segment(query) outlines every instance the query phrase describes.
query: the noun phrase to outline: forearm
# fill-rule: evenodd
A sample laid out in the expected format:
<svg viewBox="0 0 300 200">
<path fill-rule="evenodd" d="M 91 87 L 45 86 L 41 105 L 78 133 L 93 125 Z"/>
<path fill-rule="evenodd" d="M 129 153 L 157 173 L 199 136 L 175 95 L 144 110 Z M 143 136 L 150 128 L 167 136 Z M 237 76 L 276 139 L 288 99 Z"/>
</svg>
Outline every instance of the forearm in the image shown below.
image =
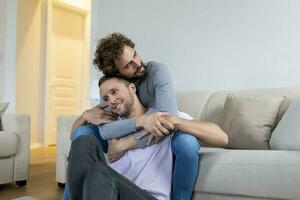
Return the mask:
<svg viewBox="0 0 300 200">
<path fill-rule="evenodd" d="M 149 135 L 144 137 L 140 140 L 140 136 L 145 133 L 142 131 L 136 132 L 137 130 L 142 129 L 143 129 L 143 123 L 145 116 L 140 116 L 140 117 L 123 120 L 120 120 L 105 124 L 101 126 L 99 126 L 99 132 L 101 136 L 104 140 L 119 139 L 128 136 L 128 135 L 133 133 L 133 137 L 137 145 L 137 147 L 141 148 L 145 148 L 145 147 L 153 144 L 154 143 L 146 144 L 148 143 Z"/>
<path fill-rule="evenodd" d="M 136 131 L 136 122 L 135 118 L 130 118 L 132 119 L 120 120 L 116 121 L 99 126 L 99 131 L 101 136 L 104 140 L 117 139 L 124 137 Z"/>
<path fill-rule="evenodd" d="M 123 138 L 119 140 L 121 147 L 121 148 L 123 151 L 127 151 L 133 149 L 139 148 L 139 147 L 134 137 L 133 136 L 130 136 Z"/>
<path fill-rule="evenodd" d="M 150 135 L 152 134 L 147 133 L 149 134 L 145 136 L 142 134 L 146 133 L 143 131 L 141 132 L 139 132 L 132 134 L 132 136 L 135 140 L 138 147 L 139 148 L 143 149 L 144 148 L 148 146 L 150 146 L 154 144 L 156 144 L 162 141 L 165 137 L 166 136 L 161 137 L 157 142 L 154 138 L 149 144 Z M 142 138 L 140 137 L 143 136 Z"/>
<path fill-rule="evenodd" d="M 217 125 L 213 123 L 197 120 L 188 120 L 180 118 L 177 118 L 175 126 L 178 129 L 184 132 L 191 133 L 189 134 L 193 135 L 205 143 L 216 146 L 223 146 L 227 144 L 228 142 L 228 137 L 226 133 Z"/>
</svg>

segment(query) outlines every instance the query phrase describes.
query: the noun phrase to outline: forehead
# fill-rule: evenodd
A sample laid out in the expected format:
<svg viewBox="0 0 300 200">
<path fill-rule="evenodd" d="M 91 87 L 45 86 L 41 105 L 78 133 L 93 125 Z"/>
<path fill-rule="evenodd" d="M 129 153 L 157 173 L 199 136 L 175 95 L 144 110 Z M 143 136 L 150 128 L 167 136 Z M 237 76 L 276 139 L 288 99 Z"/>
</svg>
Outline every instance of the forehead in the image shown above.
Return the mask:
<svg viewBox="0 0 300 200">
<path fill-rule="evenodd" d="M 125 86 L 125 84 L 121 81 L 116 78 L 112 78 L 110 79 L 109 79 L 105 81 L 101 84 L 99 90 L 100 88 L 100 92 L 101 96 L 107 95 L 106 94 L 113 89 L 117 89 L 117 88 L 119 89 Z"/>
<path fill-rule="evenodd" d="M 123 49 L 123 52 L 121 56 L 131 56 L 133 54 L 135 50 L 131 47 L 127 45 L 125 45 Z"/>
<path fill-rule="evenodd" d="M 118 68 L 121 68 L 125 66 L 123 65 L 126 65 L 133 57 L 135 51 L 132 47 L 125 45 L 123 49 L 123 52 L 119 58 L 115 60 L 115 62 Z"/>
</svg>

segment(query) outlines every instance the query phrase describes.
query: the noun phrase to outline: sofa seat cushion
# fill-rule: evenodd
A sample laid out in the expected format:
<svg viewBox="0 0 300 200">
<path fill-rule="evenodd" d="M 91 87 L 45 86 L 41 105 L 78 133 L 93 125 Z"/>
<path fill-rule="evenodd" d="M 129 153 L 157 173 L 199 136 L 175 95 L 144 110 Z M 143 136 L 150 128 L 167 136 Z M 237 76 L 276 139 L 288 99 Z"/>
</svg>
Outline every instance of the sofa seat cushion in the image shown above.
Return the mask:
<svg viewBox="0 0 300 200">
<path fill-rule="evenodd" d="M 16 134 L 11 132 L 5 131 L 0 131 L 0 158 L 7 157 L 9 157 L 15 155 L 17 151 L 18 138 Z"/>
<path fill-rule="evenodd" d="M 300 176 L 299 172 L 300 166 L 300 152 L 298 151 L 257 150 L 237 150 L 216 148 L 202 147 L 200 156 L 201 157 L 199 173 L 196 185 L 194 190 L 198 192 L 248 196 L 264 198 L 293 199 L 300 199 L 300 192 L 299 188 L 300 182 Z"/>
</svg>

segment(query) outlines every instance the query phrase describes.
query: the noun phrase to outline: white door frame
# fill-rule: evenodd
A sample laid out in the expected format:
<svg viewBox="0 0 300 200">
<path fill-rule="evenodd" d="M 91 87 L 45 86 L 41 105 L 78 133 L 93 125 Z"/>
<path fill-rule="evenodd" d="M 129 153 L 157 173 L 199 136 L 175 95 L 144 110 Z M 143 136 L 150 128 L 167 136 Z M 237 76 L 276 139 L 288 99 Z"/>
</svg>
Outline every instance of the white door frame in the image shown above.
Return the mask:
<svg viewBox="0 0 300 200">
<path fill-rule="evenodd" d="M 46 35 L 45 72 L 45 93 L 44 116 L 44 131 L 43 136 L 44 134 L 43 140 L 44 146 L 49 146 L 49 137 L 47 131 L 49 129 L 47 124 L 49 113 L 49 103 L 50 93 L 49 89 L 50 77 L 53 73 L 51 66 L 51 48 L 52 40 L 51 42 L 52 22 L 52 16 L 53 6 L 58 7 L 81 15 L 84 19 L 83 45 L 83 61 L 82 78 L 81 96 L 79 108 L 82 110 L 87 107 L 87 98 L 89 81 L 90 61 L 90 26 L 91 22 L 90 21 L 91 11 L 84 8 L 81 8 L 59 0 L 47 0 L 46 23 Z"/>
</svg>

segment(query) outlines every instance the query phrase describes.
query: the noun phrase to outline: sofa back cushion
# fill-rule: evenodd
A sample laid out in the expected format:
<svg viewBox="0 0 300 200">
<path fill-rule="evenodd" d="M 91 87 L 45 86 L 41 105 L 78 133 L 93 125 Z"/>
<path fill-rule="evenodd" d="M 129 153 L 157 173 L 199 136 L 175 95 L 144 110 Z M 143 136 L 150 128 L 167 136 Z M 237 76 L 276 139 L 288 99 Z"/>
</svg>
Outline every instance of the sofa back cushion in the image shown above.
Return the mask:
<svg viewBox="0 0 300 200">
<path fill-rule="evenodd" d="M 229 93 L 240 96 L 285 96 L 286 98 L 283 102 L 279 109 L 275 124 L 279 123 L 278 122 L 281 118 L 288 106 L 289 106 L 290 100 L 297 96 L 300 96 L 300 87 L 295 87 L 293 88 L 287 88 L 265 89 L 244 90 L 218 91 L 211 94 L 203 107 L 202 112 L 199 119 L 213 122 L 219 125 L 221 125 L 223 113 L 223 106 L 224 108 L 225 101 Z"/>
<path fill-rule="evenodd" d="M 228 148 L 247 149 L 269 149 L 269 141 L 271 136 L 271 132 L 275 126 L 276 117 L 280 106 L 284 98 L 283 96 L 255 96 L 241 97 L 229 94 L 225 102 L 223 113 L 223 118 L 221 127 L 228 135 L 229 139 Z"/>
<path fill-rule="evenodd" d="M 285 113 L 275 129 L 274 130 L 272 134 L 272 137 L 270 141 L 270 145 L 271 149 L 282 150 L 295 150 L 300 151 L 300 97 L 298 97 L 293 100 Z"/>
<path fill-rule="evenodd" d="M 205 106 L 208 99 L 212 93 L 213 92 L 201 91 L 181 91 L 183 92 L 178 92 L 176 93 L 177 99 L 178 110 L 189 114 L 190 115 L 194 118 L 196 119 L 200 119 L 201 118 L 201 114 L 203 111 L 204 106 Z"/>
<path fill-rule="evenodd" d="M 0 131 L 3 130 L 2 127 L 2 116 L 3 114 L 6 110 L 9 104 L 10 103 L 4 102 L 6 103 L 1 103 L 0 101 Z"/>
<path fill-rule="evenodd" d="M 221 126 L 222 122 L 223 114 L 223 109 L 226 98 L 230 92 L 239 96 L 284 96 L 286 97 L 280 106 L 275 122 L 275 126 L 281 118 L 285 112 L 289 105 L 291 100 L 297 96 L 300 96 L 300 87 L 292 87 L 290 88 L 262 89 L 241 90 L 221 91 L 195 91 L 181 92 L 177 92 L 177 99 L 178 109 L 189 114 L 195 118 L 198 119 L 213 122 Z"/>
</svg>

